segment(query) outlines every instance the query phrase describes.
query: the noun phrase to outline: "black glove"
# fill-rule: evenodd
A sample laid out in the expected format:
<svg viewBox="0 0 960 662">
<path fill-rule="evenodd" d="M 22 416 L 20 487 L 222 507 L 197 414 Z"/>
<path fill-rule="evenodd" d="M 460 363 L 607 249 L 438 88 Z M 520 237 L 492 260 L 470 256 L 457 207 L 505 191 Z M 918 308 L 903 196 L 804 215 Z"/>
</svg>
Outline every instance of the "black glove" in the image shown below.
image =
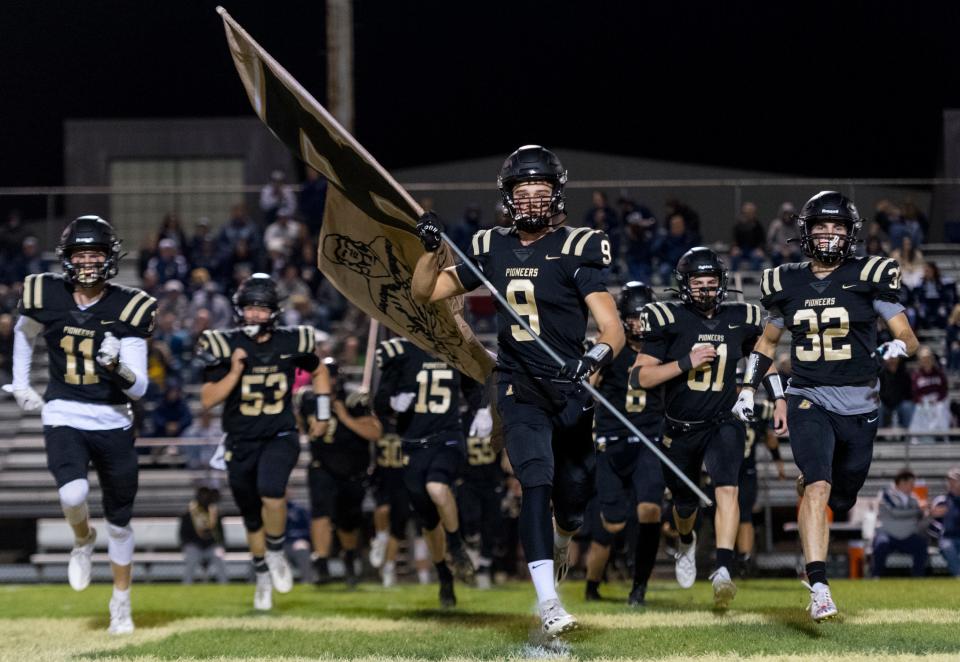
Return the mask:
<svg viewBox="0 0 960 662">
<path fill-rule="evenodd" d="M 604 343 L 598 343 L 578 359 L 568 359 L 558 373 L 558 377 L 576 382 L 581 381 L 595 372 L 607 363 L 613 358 L 612 348 Z"/>
<path fill-rule="evenodd" d="M 442 244 L 441 232 L 443 231 L 443 225 L 435 213 L 430 210 L 421 215 L 416 227 L 418 237 L 427 252 L 435 252 Z"/>
</svg>

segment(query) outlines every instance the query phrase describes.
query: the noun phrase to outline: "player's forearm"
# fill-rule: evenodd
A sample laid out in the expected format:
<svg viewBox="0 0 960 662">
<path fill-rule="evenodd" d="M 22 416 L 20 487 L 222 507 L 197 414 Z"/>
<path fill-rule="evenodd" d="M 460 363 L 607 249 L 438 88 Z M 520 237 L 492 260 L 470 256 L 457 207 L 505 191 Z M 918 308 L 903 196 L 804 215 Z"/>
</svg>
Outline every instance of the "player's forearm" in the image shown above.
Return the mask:
<svg viewBox="0 0 960 662">
<path fill-rule="evenodd" d="M 362 437 L 368 441 L 376 441 L 382 436 L 382 427 L 377 417 L 371 416 L 353 417 L 348 414 L 342 416 L 338 415 L 338 421 L 343 424 L 354 433 Z"/>
<path fill-rule="evenodd" d="M 895 334 L 894 338 L 903 341 L 906 346 L 906 350 L 909 356 L 914 356 L 919 348 L 919 341 L 912 329 L 909 326 L 905 329 L 901 329 Z"/>
<path fill-rule="evenodd" d="M 440 269 L 440 260 L 439 251 L 434 252 L 424 252 L 417 261 L 411 283 L 411 290 L 414 300 L 421 304 L 429 303 L 436 287 Z"/>
<path fill-rule="evenodd" d="M 611 347 L 612 351 L 612 356 L 616 357 L 623 348 L 625 344 L 625 336 L 622 325 L 619 322 L 615 325 L 608 325 L 604 328 L 600 329 L 600 333 L 597 340 L 598 343 L 604 343 Z"/>
<path fill-rule="evenodd" d="M 658 386 L 682 374 L 683 372 L 678 361 L 672 361 L 664 364 L 654 365 L 645 365 L 634 367 L 637 371 L 638 381 L 641 388 L 648 389 Z"/>
<path fill-rule="evenodd" d="M 12 385 L 15 390 L 22 390 L 30 387 L 30 377 L 35 339 L 42 327 L 35 321 L 25 316 L 21 316 L 14 329 L 14 344 L 12 374 Z"/>
<path fill-rule="evenodd" d="M 208 409 L 216 406 L 225 401 L 231 392 L 235 389 L 239 382 L 242 371 L 230 371 L 223 379 L 216 382 L 208 382 L 204 383 L 201 389 L 201 403 L 204 408 Z"/>
</svg>

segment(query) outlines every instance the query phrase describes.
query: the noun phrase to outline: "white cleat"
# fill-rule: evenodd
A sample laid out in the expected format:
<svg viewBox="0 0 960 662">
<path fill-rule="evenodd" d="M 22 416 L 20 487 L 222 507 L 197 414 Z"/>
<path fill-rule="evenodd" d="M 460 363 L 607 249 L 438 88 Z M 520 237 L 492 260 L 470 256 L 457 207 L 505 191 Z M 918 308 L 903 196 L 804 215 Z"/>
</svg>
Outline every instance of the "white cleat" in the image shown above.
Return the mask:
<svg viewBox="0 0 960 662">
<path fill-rule="evenodd" d="M 565 547 L 558 547 L 555 543 L 553 551 L 555 586 L 559 586 L 561 582 L 565 579 L 569 571 L 569 561 L 568 559 L 569 545 Z"/>
<path fill-rule="evenodd" d="M 272 581 L 273 588 L 279 593 L 284 594 L 290 592 L 293 586 L 293 578 L 291 569 L 282 551 L 271 551 L 267 550 L 265 556 L 265 561 L 268 567 L 270 577 Z"/>
<path fill-rule="evenodd" d="M 82 591 L 88 587 L 91 581 L 92 567 L 92 556 L 97 536 L 95 529 L 91 528 L 88 538 L 88 542 L 82 545 L 76 546 L 71 550 L 70 558 L 68 566 L 68 578 L 70 586 L 76 591 Z"/>
<path fill-rule="evenodd" d="M 265 572 L 256 573 L 256 585 L 254 597 L 254 609 L 261 611 L 268 611 L 272 609 L 272 583 L 270 573 Z"/>
<path fill-rule="evenodd" d="M 395 567 L 388 567 L 384 566 L 382 570 L 382 584 L 384 588 L 391 588 L 396 585 L 397 580 Z"/>
<path fill-rule="evenodd" d="M 384 564 L 388 539 L 375 536 L 370 542 L 369 560 L 372 567 L 379 568 Z"/>
<path fill-rule="evenodd" d="M 728 568 L 722 567 L 714 571 L 709 577 L 712 581 L 715 607 L 718 609 L 727 609 L 730 603 L 736 595 L 737 589 L 729 574 Z"/>
<path fill-rule="evenodd" d="M 125 635 L 134 633 L 134 624 L 132 620 L 131 609 L 131 602 L 129 598 L 123 599 L 112 597 L 109 604 L 110 616 L 110 624 L 108 630 L 108 634 L 113 635 Z"/>
<path fill-rule="evenodd" d="M 544 601 L 540 604 L 539 609 L 542 622 L 542 629 L 544 633 L 551 637 L 555 637 L 561 634 L 572 630 L 576 628 L 578 624 L 576 618 L 567 612 L 563 607 L 558 599 L 552 599 Z"/>
<path fill-rule="evenodd" d="M 695 584 L 697 572 L 696 563 L 696 549 L 697 539 L 695 531 L 692 542 L 688 545 L 678 542 L 678 550 L 675 554 L 675 574 L 679 585 L 683 588 L 690 588 Z"/>
<path fill-rule="evenodd" d="M 809 610 L 811 618 L 817 623 L 833 618 L 838 615 L 838 610 L 832 598 L 830 589 L 828 585 L 822 583 L 818 583 L 811 586 L 806 582 L 802 582 L 806 588 L 810 591 L 810 599 Z"/>
</svg>

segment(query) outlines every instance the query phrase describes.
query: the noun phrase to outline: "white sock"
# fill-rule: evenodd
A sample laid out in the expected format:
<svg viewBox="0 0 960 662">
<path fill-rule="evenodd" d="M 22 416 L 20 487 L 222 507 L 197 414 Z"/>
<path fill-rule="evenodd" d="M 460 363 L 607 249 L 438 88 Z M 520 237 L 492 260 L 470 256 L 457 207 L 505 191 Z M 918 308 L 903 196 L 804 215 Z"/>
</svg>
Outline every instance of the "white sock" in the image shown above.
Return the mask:
<svg viewBox="0 0 960 662">
<path fill-rule="evenodd" d="M 395 570 L 395 561 L 385 561 L 383 566 L 383 570 L 384 574 L 392 574 Z"/>
<path fill-rule="evenodd" d="M 429 584 L 431 577 L 429 569 L 421 569 L 417 571 L 418 580 L 421 585 Z"/>
<path fill-rule="evenodd" d="M 385 543 L 389 540 L 389 531 L 381 531 L 377 532 L 375 537 L 378 542 Z"/>
<path fill-rule="evenodd" d="M 562 534 L 556 529 L 554 531 L 554 544 L 557 548 L 562 550 L 567 548 L 572 538 L 572 535 L 568 535 Z"/>
<path fill-rule="evenodd" d="M 130 598 L 130 589 L 121 590 L 115 586 L 113 588 L 113 598 L 123 601 L 128 601 Z"/>
<path fill-rule="evenodd" d="M 549 559 L 528 563 L 528 567 L 538 598 L 538 603 L 542 603 L 547 600 L 558 599 L 555 586 L 554 567 L 554 561 Z"/>
</svg>

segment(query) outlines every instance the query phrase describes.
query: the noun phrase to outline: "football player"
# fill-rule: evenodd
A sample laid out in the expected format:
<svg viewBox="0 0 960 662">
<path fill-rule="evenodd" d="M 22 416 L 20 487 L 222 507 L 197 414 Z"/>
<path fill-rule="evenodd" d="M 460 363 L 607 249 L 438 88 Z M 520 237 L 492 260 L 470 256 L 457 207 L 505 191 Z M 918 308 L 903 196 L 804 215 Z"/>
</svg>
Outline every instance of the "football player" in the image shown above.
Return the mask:
<svg viewBox="0 0 960 662">
<path fill-rule="evenodd" d="M 439 596 L 442 607 L 452 607 L 457 604 L 453 588 L 453 576 L 467 583 L 474 583 L 475 570 L 465 548 L 459 521 L 456 499 L 452 489 L 460 473 L 464 459 L 464 440 L 460 414 L 461 387 L 468 390 L 475 381 L 461 378 L 460 373 L 445 363 L 431 356 L 404 338 L 394 338 L 382 342 L 377 350 L 377 362 L 381 375 L 375 399 L 375 409 L 383 418 L 393 413 L 397 416 L 397 432 L 401 438 L 405 465 L 404 480 L 410 503 L 420 519 L 424 536 L 436 569 L 440 586 Z"/>
<path fill-rule="evenodd" d="M 644 606 L 648 581 L 653 569 L 660 539 L 661 504 L 664 490 L 664 482 L 660 460 L 612 414 L 601 408 L 595 414 L 595 429 L 597 452 L 596 487 L 599 499 L 601 527 L 596 533 L 587 556 L 587 583 L 585 596 L 587 600 L 600 600 L 598 588 L 610 554 L 610 547 L 616 534 L 625 529 L 632 508 L 639 522 L 634 548 L 635 556 L 633 586 L 627 602 L 631 606 Z M 631 369 L 643 344 L 642 314 L 646 304 L 657 301 L 652 289 L 642 282 L 632 281 L 624 285 L 619 296 L 618 307 L 628 344 L 612 363 L 605 367 L 597 376 L 599 392 L 611 402 L 618 404 L 631 423 L 654 443 L 658 442 L 663 419 L 662 387 L 645 390 L 636 383 L 638 371 Z"/>
<path fill-rule="evenodd" d="M 301 450 L 293 407 L 291 390 L 297 367 L 311 373 L 313 390 L 317 394 L 314 436 L 324 436 L 330 417 L 330 381 L 328 372 L 315 352 L 315 333 L 312 327 L 276 327 L 281 311 L 277 287 L 269 275 L 256 272 L 242 283 L 232 299 L 239 327 L 228 330 L 206 330 L 200 337 L 197 350 L 205 365 L 201 395 L 203 407 L 208 409 L 224 402 L 222 421 L 226 435 L 225 454 L 230 488 L 243 519 L 256 577 L 254 608 L 258 610 L 272 609 L 272 589 L 285 594 L 293 588 L 292 573 L 283 552 L 286 517 L 286 487 Z"/>
<path fill-rule="evenodd" d="M 506 300 L 516 315 L 523 317 L 533 333 L 565 361 L 562 370 L 508 311 L 498 308 L 497 408 L 502 420 L 508 458 L 523 489 L 520 523 L 521 542 L 537 595 L 543 631 L 552 636 L 576 627 L 576 619 L 563 608 L 554 585 L 566 575 L 569 542 L 582 523 L 585 509 L 594 489 L 595 456 L 592 437 L 593 402 L 580 382 L 612 361 L 625 342 L 615 302 L 606 288 L 605 276 L 612 261 L 610 241 L 602 230 L 564 227 L 566 171 L 555 154 L 540 146 L 527 145 L 510 154 L 501 169 L 497 184 L 512 225 L 483 230 L 474 235 L 468 257 Z M 436 216 L 427 212 L 417 226 L 426 253 L 418 259 L 412 282 L 413 295 L 421 302 L 433 302 L 463 294 L 482 285 L 467 263 L 440 270 L 439 253 L 442 229 Z M 583 347 L 588 313 L 593 315 L 599 330 L 598 342 L 585 353 Z M 551 520 L 551 502 L 556 528 Z"/>
<path fill-rule="evenodd" d="M 727 270 L 722 260 L 709 248 L 697 247 L 682 255 L 674 273 L 679 286 L 680 302 L 648 304 L 644 312 L 644 346 L 637 358 L 639 387 L 649 389 L 665 384 L 665 418 L 661 442 L 663 452 L 695 483 L 699 482 L 703 464 L 716 489 L 716 565 L 711 577 L 716 607 L 726 608 L 737 592 L 730 575 L 739 520 L 737 483 L 744 453 L 745 425 L 730 413 L 736 398 L 736 362 L 748 355 L 762 329 L 759 306 L 740 303 L 723 303 L 727 292 Z M 696 495 L 670 471 L 664 476 L 674 498 L 673 517 L 679 536 L 675 567 L 678 584 L 690 588 L 696 580 L 696 535 L 693 530 L 699 504 Z"/>
<path fill-rule="evenodd" d="M 465 539 L 478 543 L 479 553 L 477 565 L 477 588 L 487 589 L 492 586 L 492 566 L 495 540 L 502 521 L 501 505 L 504 495 L 504 474 L 501 465 L 501 453 L 491 444 L 492 420 L 489 405 L 477 410 L 466 437 L 467 459 L 462 482 L 458 488 L 458 502 Z"/>
<path fill-rule="evenodd" d="M 841 516 L 853 506 L 869 471 L 878 423 L 878 388 L 879 360 L 913 355 L 919 345 L 899 302 L 901 268 L 895 260 L 878 256 L 859 258 L 854 255 L 862 220 L 853 202 L 838 192 L 824 191 L 808 200 L 797 217 L 801 249 L 810 262 L 787 264 L 765 271 L 761 283 L 762 304 L 771 314 L 747 367 L 744 389 L 736 406 L 748 417 L 754 390 L 767 372 L 784 329 L 791 331 L 791 376 L 786 393 L 792 452 L 802 475 L 798 490 L 803 496 L 798 520 L 811 597 L 810 616 L 818 622 L 838 614 L 827 580 L 825 562 L 829 537 L 826 506 Z M 877 348 L 877 318 L 884 320 L 894 339 Z"/>
<path fill-rule="evenodd" d="M 400 543 L 406 536 L 407 525 L 410 515 L 410 504 L 403 477 L 404 458 L 402 448 L 402 440 L 396 432 L 395 420 L 387 419 L 386 424 L 390 431 L 384 434 L 376 441 L 375 464 L 372 478 L 376 502 L 374 517 L 375 536 L 370 543 L 369 559 L 372 566 L 381 569 L 383 586 L 387 588 L 394 586 L 396 582 L 396 568 L 395 563 Z"/>
<path fill-rule="evenodd" d="M 369 445 L 381 437 L 382 427 L 379 421 L 372 413 L 368 395 L 362 391 L 346 394 L 340 381 L 338 366 L 334 358 L 325 358 L 323 364 L 327 369 L 335 396 L 331 408 L 331 417 L 324 434 L 320 435 L 321 423 L 317 418 L 317 395 L 311 390 L 305 391 L 301 399 L 299 416 L 310 439 L 311 463 L 308 472 L 308 483 L 311 502 L 311 531 L 314 549 L 314 565 L 317 583 L 326 583 L 329 579 L 328 561 L 334 526 L 344 555 L 345 579 L 349 588 L 356 585 L 355 561 L 357 552 L 359 527 L 362 523 L 362 504 L 365 494 L 364 482 L 370 462 Z"/>
<path fill-rule="evenodd" d="M 15 329 L 12 391 L 19 406 L 27 412 L 41 408 L 48 467 L 55 478 L 64 515 L 74 532 L 75 542 L 67 569 L 70 586 L 79 591 L 90 585 L 91 559 L 98 532 L 90 526 L 87 502 L 89 487 L 87 476 L 90 463 L 98 470 L 113 578 L 109 634 L 127 634 L 135 630 L 131 615 L 130 587 L 134 540 L 130 522 L 138 481 L 138 463 L 134 443 L 135 434 L 130 402 L 143 396 L 147 388 L 147 340 L 154 327 L 156 300 L 139 289 L 123 287 L 109 282 L 119 272 L 120 244 L 111 225 L 99 216 L 83 216 L 71 222 L 63 232 L 57 250 L 63 275 L 49 273 L 27 276 L 19 306 L 20 317 Z M 49 355 L 49 382 L 43 398 L 29 385 L 34 341 L 42 333 Z"/>
</svg>

